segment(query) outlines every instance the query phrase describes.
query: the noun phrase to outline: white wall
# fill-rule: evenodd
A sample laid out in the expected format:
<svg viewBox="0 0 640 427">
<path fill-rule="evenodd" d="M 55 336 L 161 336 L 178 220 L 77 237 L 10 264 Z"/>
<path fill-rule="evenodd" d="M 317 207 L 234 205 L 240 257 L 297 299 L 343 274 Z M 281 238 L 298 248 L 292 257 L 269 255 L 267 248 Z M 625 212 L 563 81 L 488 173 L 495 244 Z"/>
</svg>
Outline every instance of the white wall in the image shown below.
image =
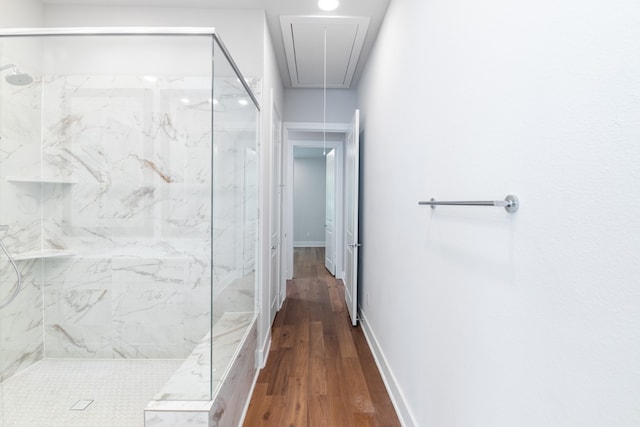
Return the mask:
<svg viewBox="0 0 640 427">
<path fill-rule="evenodd" d="M 289 122 L 323 122 L 323 89 L 286 89 L 284 92 L 284 121 Z M 356 108 L 357 100 L 357 94 L 355 90 L 340 89 L 327 89 L 327 104 L 326 121 L 329 123 L 350 123 Z"/>
<path fill-rule="evenodd" d="M 13 28 L 36 27 L 42 26 L 44 17 L 43 7 L 41 1 L 37 0 L 0 0 L 0 28 Z M 2 58 L 0 61 L 0 65 L 5 65 L 9 61 L 15 62 L 22 71 L 34 74 L 34 70 L 39 70 L 41 63 L 41 58 L 40 43 L 38 40 L 18 39 L 6 39 L 6 41 L 0 44 L 0 54 Z M 5 75 L 9 71 L 5 71 L 1 74 Z"/>
<path fill-rule="evenodd" d="M 154 27 L 163 26 L 186 26 L 215 27 L 216 31 L 227 47 L 236 63 L 245 77 L 255 77 L 263 75 L 263 34 L 264 12 L 260 10 L 240 10 L 187 8 L 104 6 L 92 6 L 47 4 L 45 8 L 45 23 L 47 27 L 135 26 L 143 27 L 148 26 Z"/>
<path fill-rule="evenodd" d="M 374 338 L 408 426 L 640 426 L 640 192 L 638 188 L 640 156 L 640 3 L 621 0 L 544 0 L 537 2 L 478 2 L 467 0 L 393 0 L 357 93 L 364 118 L 362 259 L 365 326 Z M 454 200 L 503 198 L 512 192 L 521 199 L 521 209 L 513 215 L 496 208 L 450 207 L 418 207 L 417 202 L 431 197 Z"/>
<path fill-rule="evenodd" d="M 263 14 L 262 24 L 263 38 L 263 99 L 261 116 L 260 167 L 259 193 L 260 201 L 260 234 L 261 247 L 258 270 L 258 302 L 260 315 L 259 319 L 258 334 L 259 352 L 257 359 L 259 366 L 263 367 L 267 357 L 271 339 L 271 322 L 269 293 L 271 241 L 270 236 L 270 226 L 271 220 L 269 216 L 271 210 L 270 203 L 271 199 L 270 194 L 271 188 L 270 184 L 271 176 L 270 163 L 272 146 L 271 142 L 272 104 L 282 115 L 283 109 L 283 88 L 272 42 L 265 19 Z"/>
<path fill-rule="evenodd" d="M 325 236 L 326 185 L 326 157 L 301 157 L 294 158 L 293 185 L 294 237 L 294 245 L 299 247 L 316 246 L 324 246 Z"/>
<path fill-rule="evenodd" d="M 42 26 L 43 12 L 42 2 L 38 0 L 0 0 L 0 11 L 3 11 L 0 15 L 0 28 L 15 28 L 37 26 Z"/>
</svg>

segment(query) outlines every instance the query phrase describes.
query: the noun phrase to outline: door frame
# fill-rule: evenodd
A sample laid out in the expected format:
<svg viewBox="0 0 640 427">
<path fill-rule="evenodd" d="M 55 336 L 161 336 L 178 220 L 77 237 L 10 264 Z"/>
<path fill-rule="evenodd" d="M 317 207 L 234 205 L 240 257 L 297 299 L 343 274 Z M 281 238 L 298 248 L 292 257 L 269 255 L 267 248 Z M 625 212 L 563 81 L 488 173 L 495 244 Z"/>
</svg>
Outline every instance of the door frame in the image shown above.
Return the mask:
<svg viewBox="0 0 640 427">
<path fill-rule="evenodd" d="M 269 280 L 268 298 L 269 312 L 269 326 L 273 323 L 277 311 L 282 307 L 281 290 L 286 282 L 283 275 L 282 239 L 283 233 L 282 227 L 283 209 L 283 184 L 282 180 L 283 174 L 283 153 L 284 149 L 283 126 L 282 116 L 274 101 L 273 88 L 270 93 L 272 101 L 271 105 L 270 124 L 271 151 L 270 153 L 269 202 L 270 206 L 269 219 Z M 273 219 L 274 209 L 274 191 L 278 200 L 276 201 L 278 218 Z M 273 262 L 274 250 L 277 264 L 275 277 L 273 273 Z M 279 152 L 275 152 L 276 148 L 276 135 L 279 130 Z M 277 230 L 273 229 L 274 220 L 277 224 Z M 270 295 L 273 288 L 277 295 Z M 278 233 L 274 242 L 274 232 Z M 276 118 L 279 129 L 276 129 Z M 275 281 L 275 287 L 272 281 Z"/>
<path fill-rule="evenodd" d="M 312 122 L 283 122 L 283 150 L 284 166 L 282 179 L 284 194 L 284 208 L 282 212 L 283 224 L 282 230 L 283 234 L 282 243 L 284 263 L 284 278 L 293 279 L 293 188 L 291 180 L 293 173 L 293 146 L 308 147 L 323 147 L 323 142 L 298 140 L 290 138 L 290 132 L 322 132 L 325 128 L 324 123 Z M 344 271 L 344 161 L 344 141 L 326 141 L 326 148 L 336 148 L 336 237 L 337 241 L 336 258 L 336 278 L 342 279 Z M 326 130 L 332 132 L 338 132 L 346 134 L 349 129 L 350 123 L 326 123 Z M 281 290 L 281 301 L 284 301 L 286 294 L 286 285 Z"/>
<path fill-rule="evenodd" d="M 352 120 L 351 127 L 345 138 L 345 241 L 345 275 L 343 280 L 345 287 L 345 300 L 353 327 L 357 325 L 358 321 L 358 256 L 360 244 L 359 239 L 359 155 L 360 148 L 359 143 L 360 132 L 359 127 L 359 110 L 356 109 Z"/>
</svg>

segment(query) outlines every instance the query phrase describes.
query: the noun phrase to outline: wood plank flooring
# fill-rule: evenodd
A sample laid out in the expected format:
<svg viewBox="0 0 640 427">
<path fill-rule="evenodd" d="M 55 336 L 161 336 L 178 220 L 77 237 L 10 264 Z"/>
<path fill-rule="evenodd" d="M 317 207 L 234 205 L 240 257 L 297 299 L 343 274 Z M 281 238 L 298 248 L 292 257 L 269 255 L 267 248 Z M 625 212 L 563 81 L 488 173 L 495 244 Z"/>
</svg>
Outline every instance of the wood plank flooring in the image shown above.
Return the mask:
<svg viewBox="0 0 640 427">
<path fill-rule="evenodd" d="M 344 286 L 324 269 L 324 248 L 296 248 L 294 255 L 294 279 L 287 282 L 287 298 L 272 327 L 272 342 L 267 365 L 260 373 L 244 423 L 246 427 L 268 426 L 317 427 L 383 427 L 400 426 L 399 422 L 361 328 L 351 326 L 344 300 Z"/>
</svg>

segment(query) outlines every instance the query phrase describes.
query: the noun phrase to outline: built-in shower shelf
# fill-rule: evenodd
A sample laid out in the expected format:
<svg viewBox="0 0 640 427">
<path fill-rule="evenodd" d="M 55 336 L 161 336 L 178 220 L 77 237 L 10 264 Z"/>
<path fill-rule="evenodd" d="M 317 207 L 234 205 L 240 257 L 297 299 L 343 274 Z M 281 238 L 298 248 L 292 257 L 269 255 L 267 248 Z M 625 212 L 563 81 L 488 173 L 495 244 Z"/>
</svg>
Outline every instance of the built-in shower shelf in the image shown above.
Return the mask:
<svg viewBox="0 0 640 427">
<path fill-rule="evenodd" d="M 21 253 L 12 255 L 13 259 L 17 261 L 20 260 L 24 260 L 39 259 L 61 257 L 72 257 L 76 255 L 78 251 L 72 250 L 41 250 L 35 251 Z"/>
<path fill-rule="evenodd" d="M 8 182 L 21 183 L 28 183 L 51 184 L 77 184 L 78 182 L 70 179 L 58 178 L 35 178 L 12 176 L 7 176 L 6 179 Z"/>
</svg>

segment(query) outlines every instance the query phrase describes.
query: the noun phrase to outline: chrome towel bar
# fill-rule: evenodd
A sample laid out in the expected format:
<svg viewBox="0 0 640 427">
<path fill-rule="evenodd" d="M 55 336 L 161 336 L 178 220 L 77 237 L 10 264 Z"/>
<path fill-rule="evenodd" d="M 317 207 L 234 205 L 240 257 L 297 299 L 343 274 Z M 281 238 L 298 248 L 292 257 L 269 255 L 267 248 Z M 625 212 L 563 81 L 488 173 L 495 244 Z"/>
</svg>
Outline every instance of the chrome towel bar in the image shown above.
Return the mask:
<svg viewBox="0 0 640 427">
<path fill-rule="evenodd" d="M 519 207 L 519 199 L 514 195 L 508 195 L 504 200 L 484 201 L 437 201 L 433 198 L 429 201 L 419 201 L 418 205 L 430 205 L 432 209 L 439 205 L 447 205 L 470 206 L 487 206 L 504 207 L 507 212 L 512 213 L 516 212 Z"/>
</svg>

